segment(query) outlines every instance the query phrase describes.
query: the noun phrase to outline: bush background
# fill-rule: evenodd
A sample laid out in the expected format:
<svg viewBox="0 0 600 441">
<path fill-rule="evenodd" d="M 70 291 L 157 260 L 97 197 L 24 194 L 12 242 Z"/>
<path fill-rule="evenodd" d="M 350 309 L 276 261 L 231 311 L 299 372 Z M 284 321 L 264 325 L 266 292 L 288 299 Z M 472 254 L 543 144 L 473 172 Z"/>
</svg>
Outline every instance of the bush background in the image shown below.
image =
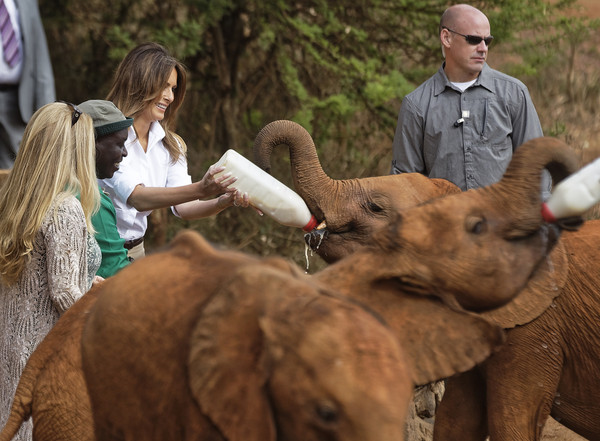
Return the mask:
<svg viewBox="0 0 600 441">
<path fill-rule="evenodd" d="M 440 14 L 451 2 L 435 0 L 341 0 L 337 1 L 233 0 L 111 0 L 110 4 L 99 0 L 39 0 L 53 63 L 58 98 L 76 103 L 105 96 L 118 63 L 133 46 L 145 41 L 156 41 L 168 47 L 190 70 L 186 99 L 179 115 L 177 131 L 188 143 L 189 172 L 195 180 L 230 147 L 250 158 L 254 137 L 263 126 L 276 119 L 291 119 L 303 125 L 314 136 L 324 171 L 336 179 L 381 175 L 389 173 L 392 140 L 401 98 L 437 70 L 442 60 L 436 34 Z M 598 140 L 600 96 L 599 61 L 598 57 L 600 4 L 597 0 L 491 0 L 470 2 L 488 14 L 495 39 L 487 63 L 524 81 L 529 87 L 546 135 L 563 138 L 580 153 L 583 164 L 600 155 Z M 216 216 L 191 222 L 180 221 L 163 209 L 153 213 L 147 246 L 151 250 L 161 246 L 182 228 L 195 228 L 212 242 L 257 255 L 279 254 L 305 267 L 306 263 L 302 232 L 258 216 L 253 210 L 228 209 Z M 279 149 L 272 159 L 273 174 L 291 187 L 288 152 Z M 316 257 L 310 259 L 310 273 L 321 268 L 322 262 Z"/>
</svg>

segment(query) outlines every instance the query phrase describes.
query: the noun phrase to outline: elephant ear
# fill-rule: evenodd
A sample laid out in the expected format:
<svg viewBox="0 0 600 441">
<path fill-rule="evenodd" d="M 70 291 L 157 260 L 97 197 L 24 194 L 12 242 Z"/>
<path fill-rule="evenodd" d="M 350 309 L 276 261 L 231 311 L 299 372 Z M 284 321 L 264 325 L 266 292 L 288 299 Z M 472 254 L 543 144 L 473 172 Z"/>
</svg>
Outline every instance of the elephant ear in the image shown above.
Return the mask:
<svg viewBox="0 0 600 441">
<path fill-rule="evenodd" d="M 276 441 L 275 426 L 268 399 L 265 393 L 265 384 L 267 376 L 263 351 L 263 336 L 258 321 L 261 304 L 259 295 L 265 288 L 261 285 L 273 269 L 265 266 L 251 265 L 252 271 L 238 270 L 227 284 L 217 292 L 205 307 L 192 332 L 190 343 L 188 370 L 191 391 L 202 411 L 229 441 Z"/>
<path fill-rule="evenodd" d="M 208 242 L 205 238 L 193 230 L 181 230 L 170 243 L 168 246 L 169 252 L 173 255 L 187 259 L 197 259 L 201 256 L 215 255 L 217 251 Z"/>
<path fill-rule="evenodd" d="M 500 308 L 480 313 L 483 318 L 506 329 L 512 328 L 518 325 L 523 325 L 537 318 L 549 307 L 560 293 L 566 282 L 569 266 L 566 250 L 561 240 L 554 248 L 548 257 L 542 262 L 532 278 L 521 292 L 510 302 Z"/>
<path fill-rule="evenodd" d="M 412 377 L 415 385 L 423 385 L 470 369 L 490 356 L 504 341 L 504 333 L 502 329 L 490 323 L 473 313 L 450 308 L 438 298 L 416 295 L 396 295 L 394 300 L 385 302 L 382 314 L 391 325 L 412 366 Z"/>
</svg>

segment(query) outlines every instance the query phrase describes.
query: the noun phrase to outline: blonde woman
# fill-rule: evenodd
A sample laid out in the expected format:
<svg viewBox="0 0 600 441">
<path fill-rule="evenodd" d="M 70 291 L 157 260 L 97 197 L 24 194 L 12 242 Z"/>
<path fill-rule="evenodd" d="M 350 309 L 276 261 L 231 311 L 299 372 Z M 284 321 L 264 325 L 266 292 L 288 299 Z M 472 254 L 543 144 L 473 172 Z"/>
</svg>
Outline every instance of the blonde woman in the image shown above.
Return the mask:
<svg viewBox="0 0 600 441">
<path fill-rule="evenodd" d="M 227 188 L 237 180 L 228 174 L 217 177 L 213 176 L 224 169 L 211 167 L 200 181 L 193 183 L 187 169 L 185 142 L 173 131 L 178 110 L 184 99 L 186 88 L 186 68 L 162 46 L 155 43 L 144 43 L 131 50 L 119 65 L 107 100 L 112 101 L 126 116 L 134 119 L 133 126 L 129 128 L 128 137 L 124 145 L 129 153 L 111 179 L 104 179 L 101 184 L 114 203 L 117 217 L 117 227 L 131 258 L 135 259 L 144 256 L 143 240 L 147 227 L 147 217 L 152 210 L 171 206 L 174 214 L 185 219 L 194 219 L 215 215 L 232 204 L 248 207 L 248 196 L 239 194 Z"/>
<path fill-rule="evenodd" d="M 92 215 L 99 205 L 99 194 L 95 170 L 95 151 L 94 130 L 91 118 L 73 105 L 65 103 L 52 103 L 41 108 L 33 116 L 27 126 L 13 167 L 0 192 L 0 427 L 4 426 L 20 375 L 30 355 L 62 314 L 88 290 L 101 260 L 100 249 L 93 238 Z M 32 437 L 32 422 L 23 425 L 16 439 L 29 441 Z"/>
</svg>

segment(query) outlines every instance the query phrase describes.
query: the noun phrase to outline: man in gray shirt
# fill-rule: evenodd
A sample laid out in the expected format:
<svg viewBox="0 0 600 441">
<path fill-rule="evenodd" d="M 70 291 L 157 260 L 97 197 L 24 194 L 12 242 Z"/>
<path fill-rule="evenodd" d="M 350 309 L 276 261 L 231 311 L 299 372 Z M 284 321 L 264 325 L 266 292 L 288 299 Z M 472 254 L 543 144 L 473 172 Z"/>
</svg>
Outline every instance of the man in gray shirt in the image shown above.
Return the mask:
<svg viewBox="0 0 600 441">
<path fill-rule="evenodd" d="M 543 135 L 539 119 L 526 86 L 519 80 L 490 68 L 486 63 L 489 46 L 492 40 L 489 21 L 481 11 L 469 5 L 461 4 L 452 6 L 445 11 L 440 20 L 440 38 L 445 61 L 437 73 L 404 98 L 400 111 L 393 144 L 392 174 L 417 172 L 433 178 L 444 178 L 454 183 L 464 191 L 494 183 L 501 178 L 512 156 L 514 150 L 526 141 Z"/>
</svg>

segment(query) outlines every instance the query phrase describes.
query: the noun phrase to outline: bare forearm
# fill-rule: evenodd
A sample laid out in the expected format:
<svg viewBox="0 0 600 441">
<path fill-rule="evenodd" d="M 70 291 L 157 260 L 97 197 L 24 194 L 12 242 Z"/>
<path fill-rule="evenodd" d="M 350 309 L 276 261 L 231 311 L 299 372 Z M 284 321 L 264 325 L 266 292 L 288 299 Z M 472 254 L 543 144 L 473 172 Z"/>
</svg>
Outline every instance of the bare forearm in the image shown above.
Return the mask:
<svg viewBox="0 0 600 441">
<path fill-rule="evenodd" d="M 156 209 L 168 207 L 199 199 L 201 194 L 199 182 L 188 185 L 177 187 L 147 187 L 140 185 L 136 187 L 129 197 L 127 202 L 139 211 L 148 211 Z"/>
<path fill-rule="evenodd" d="M 146 187 L 143 185 L 136 186 L 126 202 L 139 211 L 146 211 L 173 206 L 196 200 L 212 198 L 225 193 L 230 193 L 235 190 L 228 188 L 238 179 L 231 176 L 231 173 L 225 173 L 218 176 L 214 176 L 223 170 L 223 166 L 218 168 L 213 165 L 209 168 L 204 177 L 200 181 L 187 185 L 175 187 Z"/>
<path fill-rule="evenodd" d="M 177 205 L 175 209 L 181 218 L 188 220 L 203 218 L 218 214 L 220 212 L 232 204 L 222 198 L 215 198 L 213 199 L 201 201 L 197 200 Z"/>
</svg>

